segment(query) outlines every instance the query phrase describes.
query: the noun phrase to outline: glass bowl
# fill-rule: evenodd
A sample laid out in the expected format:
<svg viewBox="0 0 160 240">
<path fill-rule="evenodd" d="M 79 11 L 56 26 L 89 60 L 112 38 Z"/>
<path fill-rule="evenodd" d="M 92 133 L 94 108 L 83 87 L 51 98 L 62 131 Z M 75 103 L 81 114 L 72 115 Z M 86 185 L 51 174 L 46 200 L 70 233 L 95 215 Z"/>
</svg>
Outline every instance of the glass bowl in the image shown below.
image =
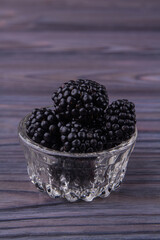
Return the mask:
<svg viewBox="0 0 160 240">
<path fill-rule="evenodd" d="M 23 148 L 25 157 L 27 161 L 27 170 L 32 183 L 41 191 L 47 192 L 49 196 L 55 198 L 59 197 L 66 198 L 68 201 L 73 202 L 79 199 L 87 201 L 92 201 L 96 197 L 107 197 L 112 190 L 116 190 L 120 185 L 125 175 L 126 170 L 129 157 L 134 148 L 137 136 L 137 129 L 130 139 L 111 149 L 100 152 L 88 153 L 80 153 L 82 154 L 62 152 L 49 149 L 34 142 L 27 136 L 26 129 L 26 122 L 30 115 L 29 113 L 24 119 L 22 119 L 19 125 L 18 131 L 20 142 Z"/>
</svg>

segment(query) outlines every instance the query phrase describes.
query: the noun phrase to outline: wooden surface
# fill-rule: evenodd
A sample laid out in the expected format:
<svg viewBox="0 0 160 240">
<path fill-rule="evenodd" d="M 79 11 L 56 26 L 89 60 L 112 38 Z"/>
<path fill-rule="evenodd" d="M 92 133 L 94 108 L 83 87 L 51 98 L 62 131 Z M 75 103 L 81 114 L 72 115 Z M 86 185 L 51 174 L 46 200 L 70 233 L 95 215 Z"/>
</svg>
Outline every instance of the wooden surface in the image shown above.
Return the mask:
<svg viewBox="0 0 160 240">
<path fill-rule="evenodd" d="M 160 0 L 136 0 L 132 1 L 122 0 L 83 0 L 79 1 L 67 0 L 0 0 L 0 239 L 21 239 L 28 240 L 39 239 L 94 240 L 117 239 L 124 240 L 142 239 L 147 240 L 160 239 Z M 81 202 L 71 203 L 61 199 L 51 199 L 44 194 L 37 191 L 28 179 L 24 157 L 17 138 L 17 127 L 21 118 L 35 107 L 50 105 L 51 101 L 50 97 L 53 91 L 63 82 L 78 77 L 86 77 L 98 81 L 107 86 L 111 101 L 120 98 L 127 98 L 136 104 L 139 134 L 135 150 L 130 159 L 125 179 L 119 190 L 111 194 L 109 198 L 103 199 L 97 199 L 90 203 Z"/>
</svg>

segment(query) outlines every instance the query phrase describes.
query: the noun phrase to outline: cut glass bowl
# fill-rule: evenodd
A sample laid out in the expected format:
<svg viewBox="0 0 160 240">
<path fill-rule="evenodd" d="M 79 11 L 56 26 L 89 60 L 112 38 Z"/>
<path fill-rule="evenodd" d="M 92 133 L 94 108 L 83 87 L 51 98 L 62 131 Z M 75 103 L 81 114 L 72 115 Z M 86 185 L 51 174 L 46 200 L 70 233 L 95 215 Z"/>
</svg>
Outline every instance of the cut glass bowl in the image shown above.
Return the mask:
<svg viewBox="0 0 160 240">
<path fill-rule="evenodd" d="M 26 122 L 30 115 L 30 114 L 20 121 L 18 131 L 20 142 L 23 148 L 25 157 L 27 161 L 27 166 L 28 174 L 32 183 L 41 191 L 45 191 L 51 197 L 56 198 L 61 197 L 66 199 L 71 202 L 81 199 L 87 201 L 92 201 L 96 197 L 107 197 L 111 191 L 116 190 L 120 185 L 125 175 L 128 161 L 131 153 L 133 151 L 137 136 L 137 129 L 130 139 L 111 149 L 100 152 L 88 153 L 79 153 L 81 154 L 63 152 L 52 150 L 42 146 L 34 142 L 27 136 L 26 129 Z"/>
</svg>

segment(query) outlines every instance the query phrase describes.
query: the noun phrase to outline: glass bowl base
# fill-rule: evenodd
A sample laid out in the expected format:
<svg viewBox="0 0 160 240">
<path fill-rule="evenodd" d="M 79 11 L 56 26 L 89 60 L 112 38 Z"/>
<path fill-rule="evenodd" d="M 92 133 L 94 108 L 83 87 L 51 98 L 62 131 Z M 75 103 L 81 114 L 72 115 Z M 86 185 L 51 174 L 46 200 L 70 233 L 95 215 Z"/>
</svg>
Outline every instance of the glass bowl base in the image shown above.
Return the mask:
<svg viewBox="0 0 160 240">
<path fill-rule="evenodd" d="M 137 136 L 137 129 L 130 139 L 111 149 L 105 150 L 101 152 L 87 153 L 82 154 L 61 152 L 46 148 L 32 141 L 26 134 L 26 121 L 30 115 L 28 115 L 19 123 L 19 136 L 20 142 L 23 148 L 25 157 L 27 161 L 27 166 L 28 174 L 32 183 L 41 191 L 46 192 L 50 197 L 55 198 L 61 197 L 66 199 L 71 202 L 81 199 L 87 201 L 92 201 L 95 197 L 100 197 L 104 198 L 109 196 L 111 192 L 117 189 L 120 185 L 125 175 L 129 158 L 132 151 L 133 151 Z"/>
<path fill-rule="evenodd" d="M 88 165 L 86 158 L 85 160 L 75 159 L 74 160 L 68 159 L 70 160 L 65 159 L 60 161 L 60 164 L 55 163 L 50 165 L 40 160 L 40 156 L 37 157 L 37 152 L 36 155 L 32 151 L 32 158 L 30 152 L 26 149 L 25 154 L 28 160 L 28 164 L 27 168 L 29 177 L 31 181 L 39 191 L 46 192 L 49 196 L 53 198 L 57 198 L 61 197 L 66 199 L 71 202 L 77 201 L 79 199 L 86 201 L 92 201 L 96 197 L 106 198 L 110 195 L 111 191 L 115 191 L 118 187 L 119 188 L 125 175 L 126 170 L 129 157 L 133 147 L 123 153 L 113 156 L 109 159 L 104 157 L 101 161 L 101 163 L 96 163 L 97 159 L 89 159 L 90 163 Z M 86 168 L 86 163 L 87 165 L 88 168 Z"/>
</svg>

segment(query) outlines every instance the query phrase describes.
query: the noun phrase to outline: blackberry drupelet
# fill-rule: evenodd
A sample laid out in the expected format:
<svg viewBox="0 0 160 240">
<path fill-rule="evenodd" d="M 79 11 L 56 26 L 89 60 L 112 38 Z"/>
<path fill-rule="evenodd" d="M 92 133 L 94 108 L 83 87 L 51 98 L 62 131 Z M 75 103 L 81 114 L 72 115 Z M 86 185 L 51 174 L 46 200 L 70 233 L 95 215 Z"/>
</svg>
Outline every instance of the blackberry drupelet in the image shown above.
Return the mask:
<svg viewBox="0 0 160 240">
<path fill-rule="evenodd" d="M 135 111 L 135 105 L 131 102 L 125 99 L 121 99 L 123 100 L 118 100 L 113 102 L 108 108 L 106 112 L 106 124 L 105 129 L 106 127 L 107 144 L 106 148 L 114 147 L 115 146 L 121 143 L 121 142 L 129 139 L 135 131 L 136 118 Z"/>
<path fill-rule="evenodd" d="M 68 152 L 77 153 L 86 153 L 99 151 L 103 150 L 106 143 L 106 137 L 104 131 L 98 128 L 93 128 L 83 127 L 82 124 L 75 122 L 77 121 L 73 121 L 64 125 L 63 124 L 59 124 L 61 137 L 62 146 L 59 150 Z"/>
<path fill-rule="evenodd" d="M 104 113 L 109 103 L 108 96 L 106 89 L 104 86 L 94 81 L 86 79 L 87 80 L 81 79 L 79 79 L 75 81 L 73 80 L 68 81 L 70 82 L 65 83 L 53 94 L 52 99 L 54 102 L 55 110 L 58 120 L 61 121 L 68 122 L 74 120 L 78 121 L 83 123 L 88 122 L 92 123 L 92 121 L 97 119 L 104 115 Z"/>
<path fill-rule="evenodd" d="M 40 144 L 43 146 L 57 150 L 59 150 L 60 137 L 57 124 L 57 119 L 53 110 L 44 108 L 40 109 L 36 109 L 34 110 L 26 123 L 26 127 L 28 136 L 35 142 Z"/>
</svg>

